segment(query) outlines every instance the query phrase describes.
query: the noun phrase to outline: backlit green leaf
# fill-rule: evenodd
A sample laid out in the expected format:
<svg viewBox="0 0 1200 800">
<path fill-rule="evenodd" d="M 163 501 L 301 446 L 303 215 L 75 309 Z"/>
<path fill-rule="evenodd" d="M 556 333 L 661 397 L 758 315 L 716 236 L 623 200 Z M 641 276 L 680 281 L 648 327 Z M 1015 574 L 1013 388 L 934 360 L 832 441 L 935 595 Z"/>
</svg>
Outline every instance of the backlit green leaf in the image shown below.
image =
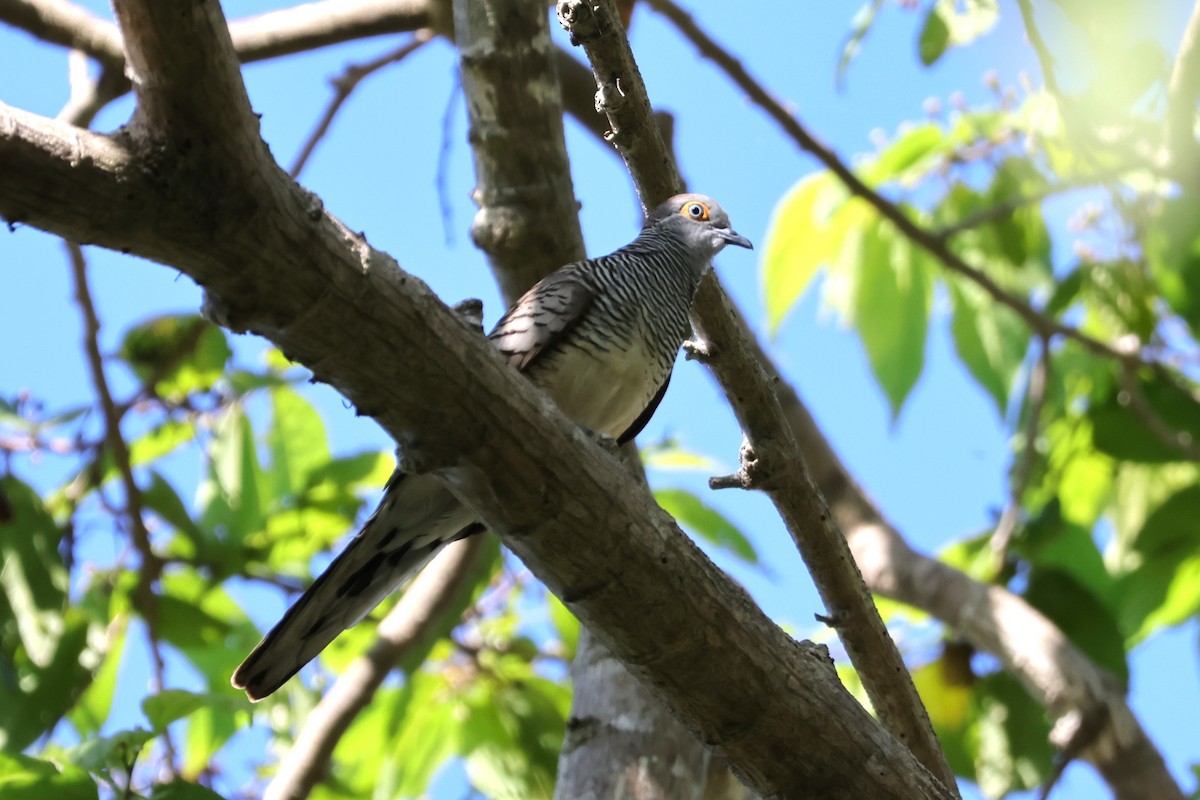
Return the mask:
<svg viewBox="0 0 1200 800">
<path fill-rule="evenodd" d="M 878 222 L 867 229 L 863 237 L 862 260 L 854 294 L 854 324 L 863 342 L 874 374 L 889 401 L 894 420 L 923 369 L 925 345 L 932 297 L 932 282 L 928 257 L 905 238 L 897 235 L 889 223 Z"/>
<path fill-rule="evenodd" d="M 971 374 L 992 399 L 999 415 L 1003 418 L 1007 408 L 1014 381 L 1019 371 L 1027 349 L 1030 335 L 1027 326 L 1009 309 L 994 302 L 976 286 L 963 281 L 951 281 L 950 285 L 953 308 L 951 326 L 956 352 Z"/>
<path fill-rule="evenodd" d="M 719 512 L 703 503 L 697 496 L 683 489 L 655 489 L 654 495 L 657 502 L 682 525 L 693 531 L 702 539 L 728 552 L 750 564 L 759 564 L 758 556 L 749 541 L 739 529 Z"/>
</svg>

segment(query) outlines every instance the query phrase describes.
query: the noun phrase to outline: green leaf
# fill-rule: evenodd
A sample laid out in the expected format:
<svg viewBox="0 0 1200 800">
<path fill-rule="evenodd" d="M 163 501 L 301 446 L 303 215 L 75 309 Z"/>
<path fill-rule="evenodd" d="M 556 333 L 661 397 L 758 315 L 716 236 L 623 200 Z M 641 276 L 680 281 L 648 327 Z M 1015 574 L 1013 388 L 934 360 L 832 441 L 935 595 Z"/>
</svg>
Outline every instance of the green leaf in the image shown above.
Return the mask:
<svg viewBox="0 0 1200 800">
<path fill-rule="evenodd" d="M 1058 281 L 1044 312 L 1051 317 L 1059 317 L 1080 295 L 1086 275 L 1082 267 L 1076 266 Z"/>
<path fill-rule="evenodd" d="M 193 549 L 188 556 L 206 555 L 209 541 L 194 521 L 182 500 L 167 480 L 157 471 L 151 470 L 151 479 L 149 485 L 142 490 L 142 499 L 145 506 L 171 525 L 192 543 Z"/>
<path fill-rule="evenodd" d="M 403 798 L 416 798 L 424 795 L 437 772 L 459 749 L 465 713 L 449 683 L 447 673 L 422 672 L 412 673 L 403 689 L 380 691 L 366 712 L 358 716 L 335 750 L 335 763 L 339 765 L 339 775 L 355 797 L 381 796 Z"/>
<path fill-rule="evenodd" d="M 922 371 L 932 295 L 932 287 L 928 257 L 905 238 L 897 235 L 889 223 L 877 222 L 864 233 L 861 265 L 854 292 L 854 323 L 863 342 L 874 374 L 889 401 L 894 420 Z"/>
<path fill-rule="evenodd" d="M 1200 518 L 1200 485 L 1192 485 L 1175 492 L 1148 515 L 1141 530 L 1131 544 L 1136 551 L 1147 557 L 1162 557 L 1170 559 L 1177 559 L 1187 555 L 1200 554 L 1200 531 L 1197 527 L 1197 522 Z"/>
<path fill-rule="evenodd" d="M 850 219 L 843 214 L 845 191 L 828 173 L 822 172 L 805 177 L 788 192 L 776 207 L 764 239 L 762 269 L 764 298 L 770 333 L 774 334 L 788 313 L 800 299 L 820 266 L 831 258 L 840 247 Z M 836 218 L 842 218 L 842 224 L 837 224 Z"/>
<path fill-rule="evenodd" d="M 1052 621 L 1086 654 L 1116 677 L 1123 687 L 1128 685 L 1129 673 L 1125 655 L 1124 637 L 1111 610 L 1099 601 L 1097 597 L 1076 581 L 1065 570 L 1033 569 L 1023 595 L 1028 602 L 1041 611 Z"/>
<path fill-rule="evenodd" d="M 1089 529 L 1068 523 L 1048 508 L 1028 524 L 1023 535 L 1014 542 L 1016 550 L 1028 560 L 1036 570 L 1065 573 L 1073 581 L 1111 609 L 1116 606 L 1117 598 L 1116 585 L 1091 534 Z"/>
<path fill-rule="evenodd" d="M 928 67 L 935 63 L 944 53 L 950 44 L 950 29 L 942 14 L 942 4 L 938 2 L 931 6 L 927 11 L 923 25 L 918 37 L 918 55 L 922 64 Z"/>
<path fill-rule="evenodd" d="M 976 683 L 973 698 L 973 724 L 968 737 L 975 755 L 975 780 L 986 797 L 1003 797 L 1007 792 L 1033 789 L 1041 784 L 1050 767 L 1054 752 L 1049 740 L 1050 726 L 1043 708 L 1034 701 L 1022 685 L 1007 672 L 998 672 Z"/>
<path fill-rule="evenodd" d="M 83 740 L 98 733 L 108 718 L 111 708 L 118 674 L 120 670 L 126 637 L 127 617 L 123 612 L 119 619 L 114 621 L 110 645 L 104 656 L 99 668 L 94 673 L 91 682 L 78 700 L 72 706 L 67 716 Z"/>
<path fill-rule="evenodd" d="M 1159 629 L 1183 624 L 1193 619 L 1200 611 L 1200 556 L 1192 555 L 1182 560 L 1157 557 L 1147 559 L 1142 565 L 1119 580 L 1121 596 L 1119 611 L 1122 631 L 1126 633 L 1128 646 L 1132 647 Z"/>
<path fill-rule="evenodd" d="M 548 614 L 564 650 L 563 659 L 568 662 L 573 661 L 577 649 L 580 632 L 580 624 L 577 619 L 563 603 L 552 593 L 546 592 L 546 599 Z"/>
<path fill-rule="evenodd" d="M 883 0 L 868 0 L 856 13 L 851 23 L 851 29 L 843 43 L 836 73 L 836 83 L 840 90 L 843 85 L 845 74 L 852 60 L 857 56 L 862 42 L 872 25 L 880 8 L 883 4 Z"/>
<path fill-rule="evenodd" d="M 639 454 L 645 467 L 650 469 L 671 470 L 694 470 L 713 471 L 719 468 L 716 461 L 707 456 L 696 453 L 684 448 L 678 440 L 668 439 L 661 442 L 640 448 Z"/>
<path fill-rule="evenodd" d="M 239 404 L 228 408 L 218 422 L 209 452 L 210 462 L 208 474 L 198 490 L 199 504 L 203 510 L 200 525 L 207 535 L 215 540 L 239 543 L 249 534 L 260 529 L 263 523 L 262 495 L 264 490 L 262 473 L 259 464 L 250 422 Z"/>
<path fill-rule="evenodd" d="M 905 183 L 927 171 L 930 165 L 938 161 L 949 148 L 946 136 L 938 125 L 931 123 L 922 123 L 909 128 L 890 144 L 868 165 L 860 170 L 862 178 L 869 184 L 878 185 L 892 181 Z"/>
<path fill-rule="evenodd" d="M 918 39 L 918 53 L 923 65 L 929 66 L 936 62 L 950 46 L 960 46 L 968 44 L 991 29 L 995 24 L 999 15 L 997 3 L 993 0 L 937 0 L 928 11 Z"/>
<path fill-rule="evenodd" d="M 1099 450 L 1121 460 L 1149 463 L 1160 463 L 1188 460 L 1188 456 L 1180 449 L 1164 442 L 1155 434 L 1142 413 L 1134 408 L 1127 394 L 1118 386 L 1111 386 L 1098 402 L 1094 402 L 1087 415 L 1093 426 L 1094 445 Z M 1200 441 L 1200 404 L 1170 381 L 1157 377 L 1146 379 L 1139 376 L 1138 381 L 1150 412 L 1170 430 L 1190 436 L 1193 442 Z"/>
<path fill-rule="evenodd" d="M 154 785 L 150 795 L 150 800 L 225 800 L 222 796 L 207 787 L 180 779 L 176 779 L 168 783 Z"/>
<path fill-rule="evenodd" d="M 1146 220 L 1147 229 L 1144 235 L 1144 253 L 1152 275 L 1162 297 L 1174 312 L 1188 323 L 1194 336 L 1200 332 L 1200 220 L 1195 212 L 1197 200 L 1190 192 L 1166 200 L 1161 214 L 1153 216 Z"/>
<path fill-rule="evenodd" d="M 93 737 L 65 751 L 72 763 L 89 771 L 103 774 L 113 770 L 124 773 L 134 763 L 144 746 L 155 737 L 153 733 L 140 728 L 122 731 L 107 737 Z"/>
<path fill-rule="evenodd" d="M 1030 161 L 1024 158 L 1009 157 L 997 166 L 986 194 L 987 205 L 993 207 L 1008 203 L 1017 203 L 1016 207 L 990 221 L 987 227 L 992 251 L 1003 258 L 1014 267 L 1035 269 L 1044 279 L 1049 279 L 1053 269 L 1050 261 L 1051 241 L 1038 204 L 1027 202 L 1027 198 L 1038 195 L 1046 190 L 1046 181 Z"/>
<path fill-rule="evenodd" d="M 192 422 L 184 420 L 170 419 L 130 443 L 130 457 L 132 466 L 144 465 L 171 453 L 179 447 L 194 440 L 195 436 L 195 428 Z M 116 474 L 115 467 L 112 472 L 106 475 L 106 480 Z"/>
<path fill-rule="evenodd" d="M 272 420 L 267 439 L 272 459 L 269 477 L 272 485 L 272 496 L 277 499 L 296 495 L 307 485 L 314 470 L 328 462 L 330 457 L 325 426 L 319 414 L 311 404 L 291 387 L 282 386 L 271 389 L 269 393 L 272 406 Z"/>
<path fill-rule="evenodd" d="M 212 696 L 177 689 L 167 689 L 142 700 L 142 709 L 155 732 L 160 734 L 171 723 L 187 716 L 213 702 Z"/>
<path fill-rule="evenodd" d="M 702 539 L 748 563 L 756 565 L 760 563 L 755 550 L 743 533 L 731 522 L 716 510 L 706 505 L 695 495 L 684 489 L 656 489 L 654 496 L 659 505 L 680 523 L 693 531 Z"/>
<path fill-rule="evenodd" d="M 1028 328 L 1013 312 L 991 300 L 976 286 L 963 281 L 949 281 L 953 310 L 951 329 L 956 351 L 970 373 L 994 401 L 999 415 L 1003 420 L 1014 382 L 1026 353 L 1030 336 Z"/>
<path fill-rule="evenodd" d="M 100 663 L 106 643 L 102 626 L 90 618 L 84 610 L 68 606 L 66 592 L 67 572 L 57 548 L 61 534 L 35 493 L 11 476 L 0 478 L 0 491 L 10 504 L 8 519 L 0 524 L 0 659 L 6 678 L 0 682 L 0 748 L 18 752 L 33 742 L 61 718 L 90 683 L 93 669 Z"/>
<path fill-rule="evenodd" d="M 222 330 L 197 315 L 163 315 L 142 323 L 127 332 L 117 354 L 130 365 L 143 384 L 153 381 L 155 393 L 162 398 L 176 402 L 183 401 L 191 392 L 208 390 L 222 377 L 225 366 L 232 354 Z"/>
<path fill-rule="evenodd" d="M 471 712 L 464 728 L 463 750 L 466 755 L 467 770 L 474 787 L 486 796 L 500 800 L 533 800 L 552 797 L 558 756 L 564 736 L 569 699 L 569 689 L 542 678 L 532 677 L 519 683 L 498 686 L 492 691 L 472 693 L 468 699 Z"/>
<path fill-rule="evenodd" d="M 350 456 L 335 458 L 313 467 L 308 476 L 308 483 L 310 488 L 326 482 L 349 489 L 360 488 L 377 489 L 385 483 L 395 469 L 395 460 L 391 453 L 370 451 Z"/>
<path fill-rule="evenodd" d="M 0 796 L 8 800 L 97 800 L 98 790 L 96 784 L 87 772 L 71 764 L 57 765 L 48 761 L 13 753 L 0 752 Z"/>
<path fill-rule="evenodd" d="M 236 603 L 221 586 L 209 586 L 207 580 L 190 568 L 174 569 L 163 576 L 159 607 L 158 631 L 160 636 L 182 652 L 207 680 L 209 691 L 239 696 L 228 684 L 229 676 L 247 652 L 258 640 L 259 634 Z"/>
<path fill-rule="evenodd" d="M 240 727 L 245 727 L 245 723 L 238 724 L 238 708 L 245 708 L 247 701 L 242 697 L 208 695 L 218 701 L 197 709 L 188 718 L 183 765 L 183 775 L 188 778 L 195 778 L 211 767 L 212 759 Z"/>
</svg>

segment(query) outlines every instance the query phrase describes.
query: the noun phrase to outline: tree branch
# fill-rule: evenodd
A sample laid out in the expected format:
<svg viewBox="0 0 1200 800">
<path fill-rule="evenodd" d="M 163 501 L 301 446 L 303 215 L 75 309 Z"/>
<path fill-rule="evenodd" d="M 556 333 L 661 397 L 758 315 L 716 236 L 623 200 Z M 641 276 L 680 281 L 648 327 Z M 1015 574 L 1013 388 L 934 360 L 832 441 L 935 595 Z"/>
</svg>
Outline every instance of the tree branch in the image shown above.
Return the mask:
<svg viewBox="0 0 1200 800">
<path fill-rule="evenodd" d="M 341 75 L 331 81 L 335 93 L 314 129 L 306 140 L 299 153 L 288 174 L 294 179 L 298 177 L 320 141 L 326 134 L 333 120 L 345 102 L 364 78 L 385 67 L 402 61 L 429 41 L 434 33 L 428 29 L 421 29 L 413 34 L 405 43 L 370 61 L 362 64 L 352 64 L 346 67 Z"/>
<path fill-rule="evenodd" d="M 431 638 L 437 629 L 450 630 L 468 603 L 465 592 L 473 583 L 482 564 L 481 556 L 488 541 L 477 536 L 451 544 L 411 582 L 399 601 L 378 625 L 375 641 L 367 653 L 350 663 L 306 718 L 293 746 L 280 762 L 279 770 L 263 795 L 264 800 L 303 800 L 326 775 L 334 749 L 352 722 L 371 700 L 388 674 Z"/>
<path fill-rule="evenodd" d="M 1125 352 L 1117 346 L 1101 341 L 1041 313 L 1023 299 L 1008 292 L 983 271 L 969 264 L 949 248 L 944 239 L 913 222 L 902 209 L 865 184 L 835 153 L 824 145 L 792 114 L 763 88 L 732 55 L 699 28 L 690 15 L 670 0 L 646 0 L 649 5 L 666 17 L 694 44 L 704 57 L 714 61 L 747 96 L 750 100 L 761 107 L 804 150 L 812 155 L 837 177 L 852 194 L 864 200 L 906 237 L 942 263 L 945 268 L 975 283 L 995 301 L 1011 309 L 1037 334 L 1044 337 L 1062 336 L 1077 342 L 1091 353 L 1116 360 L 1138 359 L 1141 354 Z"/>
<path fill-rule="evenodd" d="M 829 612 L 839 620 L 838 632 L 880 718 L 954 794 L 957 790 L 954 776 L 946 762 L 910 676 L 858 572 L 846 542 L 816 488 L 775 397 L 771 381 L 751 355 L 747 338 L 735 321 L 732 305 L 712 273 L 700 286 L 692 319 L 707 351 L 706 361 L 719 381 L 747 437 L 754 469 L 754 488 L 760 488 L 772 499 L 804 560 Z M 575 43 L 582 43 L 598 83 L 597 105 L 608 117 L 613 140 L 648 207 L 682 188 L 682 180 L 654 122 L 645 87 L 611 2 L 559 1 L 557 15 Z"/>
<path fill-rule="evenodd" d="M 544 3 L 536 0 L 455 1 L 455 37 L 461 56 L 462 88 L 469 118 L 471 147 L 477 181 L 474 196 L 480 208 L 471 231 L 477 244 L 486 255 L 507 303 L 514 302 L 534 282 L 560 266 L 586 256 L 564 136 L 560 85 L 564 57 L 589 86 L 594 85 L 589 71 L 551 43 Z M 568 800 L 589 796 L 628 799 L 695 796 L 706 780 L 709 751 L 669 712 L 663 702 L 583 628 L 572 667 L 572 703 L 558 765 L 554 796 Z M 645 480 L 635 446 L 625 448 L 625 463 L 644 487 Z M 593 107 L 587 117 L 597 119 Z"/>
<path fill-rule="evenodd" d="M 958 632 L 979 649 L 997 655 L 1004 667 L 1019 679 L 1039 702 L 1059 719 L 1082 717 L 1097 707 L 1108 709 L 1107 728 L 1098 745 L 1086 754 L 1121 800 L 1155 797 L 1182 800 L 1183 794 L 1158 752 L 1134 716 L 1114 680 L 1072 644 L 1052 622 L 1018 596 L 1001 587 L 984 585 L 929 556 L 914 552 L 850 476 L 790 384 L 776 380 L 775 393 L 813 473 L 814 478 L 846 536 L 870 590 L 924 610 Z M 756 359 L 771 375 L 778 372 L 740 315 L 737 322 Z"/>
<path fill-rule="evenodd" d="M 181 180 L 196 167 L 171 152 L 138 149 L 138 138 L 119 144 L 101 136 L 0 106 L 0 171 L 13 179 L 0 183 L 0 216 L 171 264 L 208 289 L 209 311 L 235 330 L 260 333 L 344 394 L 363 413 L 370 413 L 404 448 L 408 465 L 434 472 L 451 487 L 626 665 L 659 690 L 698 737 L 720 752 L 761 795 L 816 793 L 828 798 L 944 798 L 952 796 L 846 693 L 818 647 L 794 642 L 781 631 L 646 498 L 611 456 L 557 412 L 550 400 L 505 365 L 490 345 L 416 279 L 350 232 L 269 161 L 229 169 L 230 185 Z M 188 14 L 201 50 L 213 54 L 222 29 L 216 16 Z M 210 193 L 231 190 L 245 198 L 234 213 L 208 213 L 221 204 Z M 214 157 L 267 158 L 263 149 L 220 149 Z M 280 281 L 280 264 L 287 264 L 287 281 Z"/>
<path fill-rule="evenodd" d="M 139 555 L 138 584 L 134 593 L 135 607 L 145 621 L 153 665 L 154 686 L 157 692 L 165 687 L 165 668 L 158 631 L 159 600 L 154 591 L 154 584 L 161 574 L 163 562 L 153 549 L 145 522 L 142 495 L 134 476 L 129 448 L 120 430 L 121 415 L 115 402 L 106 377 L 99 342 L 100 321 L 93 302 L 87 278 L 87 263 L 81 247 L 76 242 L 64 241 L 73 275 L 76 299 L 83 317 L 85 355 L 105 426 L 105 439 L 120 477 L 125 497 L 125 512 L 134 546 Z M 174 746 L 167 731 L 163 732 L 168 774 L 176 775 Z"/>
<path fill-rule="evenodd" d="M 248 63 L 374 36 L 414 31 L 432 26 L 444 31 L 445 21 L 438 16 L 439 3 L 428 0 L 320 0 L 231 22 L 229 28 L 240 60 Z M 126 58 L 117 26 L 66 0 L 0 0 L 0 20 L 45 41 L 82 51 L 106 66 L 121 66 Z"/>
</svg>

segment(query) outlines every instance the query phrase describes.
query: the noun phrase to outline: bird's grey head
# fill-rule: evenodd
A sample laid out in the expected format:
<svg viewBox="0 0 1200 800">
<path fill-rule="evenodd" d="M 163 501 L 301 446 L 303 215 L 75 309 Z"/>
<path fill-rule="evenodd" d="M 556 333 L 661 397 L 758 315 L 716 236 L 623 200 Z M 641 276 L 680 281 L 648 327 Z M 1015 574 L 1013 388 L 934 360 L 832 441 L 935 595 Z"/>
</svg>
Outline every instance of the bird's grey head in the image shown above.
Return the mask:
<svg viewBox="0 0 1200 800">
<path fill-rule="evenodd" d="M 645 224 L 646 230 L 655 227 L 680 237 L 687 246 L 706 260 L 711 259 L 728 244 L 753 249 L 751 241 L 732 230 L 727 213 L 714 199 L 701 194 L 687 193 L 673 196 L 656 207 L 648 216 Z"/>
</svg>

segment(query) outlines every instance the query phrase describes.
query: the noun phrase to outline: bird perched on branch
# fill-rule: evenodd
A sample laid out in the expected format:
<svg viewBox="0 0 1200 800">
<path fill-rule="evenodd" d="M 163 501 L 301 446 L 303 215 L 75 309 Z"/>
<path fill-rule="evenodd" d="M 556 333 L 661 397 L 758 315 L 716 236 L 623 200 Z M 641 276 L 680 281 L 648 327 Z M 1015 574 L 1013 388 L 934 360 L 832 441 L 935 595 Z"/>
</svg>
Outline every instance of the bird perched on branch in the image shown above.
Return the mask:
<svg viewBox="0 0 1200 800">
<path fill-rule="evenodd" d="M 649 214 L 638 237 L 612 254 L 565 265 L 535 285 L 505 313 L 488 337 L 505 359 L 551 396 L 565 416 L 593 432 L 628 442 L 645 426 L 665 393 L 676 355 L 689 331 L 689 312 L 700 281 L 714 256 L 729 244 L 751 249 L 750 241 L 734 231 L 724 210 L 712 199 L 700 194 L 681 194 L 667 200 Z M 323 650 L 338 634 L 356 623 L 432 559 L 447 544 L 485 530 L 471 508 L 465 506 L 434 476 L 396 472 L 388 482 L 379 507 L 361 530 L 233 673 L 232 684 L 256 702 L 268 696 Z"/>
</svg>

